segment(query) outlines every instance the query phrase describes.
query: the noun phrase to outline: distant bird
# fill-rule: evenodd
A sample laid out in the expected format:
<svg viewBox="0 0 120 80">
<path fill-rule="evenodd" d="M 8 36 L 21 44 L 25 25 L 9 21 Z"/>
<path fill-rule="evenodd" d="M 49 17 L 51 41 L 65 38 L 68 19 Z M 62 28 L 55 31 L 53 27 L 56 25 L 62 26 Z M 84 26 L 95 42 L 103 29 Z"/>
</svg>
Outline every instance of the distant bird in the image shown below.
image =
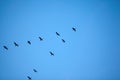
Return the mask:
<svg viewBox="0 0 120 80">
<path fill-rule="evenodd" d="M 43 38 L 41 37 L 39 37 L 40 41 L 43 41 Z"/>
<path fill-rule="evenodd" d="M 63 39 L 61 39 L 64 44 L 65 42 L 65 40 Z"/>
<path fill-rule="evenodd" d="M 29 41 L 26 42 L 31 45 L 31 42 Z"/>
<path fill-rule="evenodd" d="M 49 54 L 50 52 L 51 56 L 54 56 L 53 52 L 50 51 Z"/>
<path fill-rule="evenodd" d="M 4 48 L 4 49 L 8 50 L 8 47 L 7 46 L 3 46 Z"/>
<path fill-rule="evenodd" d="M 15 42 L 14 41 L 14 45 L 18 47 L 19 45 Z"/>
<path fill-rule="evenodd" d="M 60 35 L 57 31 L 56 34 L 57 36 L 61 36 Z"/>
<path fill-rule="evenodd" d="M 26 77 L 30 80 L 31 80 L 33 79 L 29 76 Z"/>
<path fill-rule="evenodd" d="M 72 27 L 73 31 L 77 32 L 76 31 L 76 28 Z"/>
<path fill-rule="evenodd" d="M 35 69 L 33 69 L 34 72 L 39 72 Z"/>
</svg>

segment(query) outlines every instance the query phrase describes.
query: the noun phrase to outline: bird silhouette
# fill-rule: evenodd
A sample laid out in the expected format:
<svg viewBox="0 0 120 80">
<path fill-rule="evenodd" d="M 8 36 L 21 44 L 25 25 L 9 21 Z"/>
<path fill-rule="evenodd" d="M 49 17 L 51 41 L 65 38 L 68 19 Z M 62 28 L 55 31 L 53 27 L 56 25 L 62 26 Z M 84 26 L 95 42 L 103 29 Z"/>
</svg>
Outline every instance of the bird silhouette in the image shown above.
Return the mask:
<svg viewBox="0 0 120 80">
<path fill-rule="evenodd" d="M 34 72 L 39 72 L 35 69 L 33 69 Z"/>
<path fill-rule="evenodd" d="M 76 32 L 76 28 L 72 27 L 73 31 Z"/>
<path fill-rule="evenodd" d="M 61 39 L 63 43 L 67 42 L 63 39 Z"/>
<path fill-rule="evenodd" d="M 39 37 L 40 41 L 43 41 L 43 38 L 41 37 Z"/>
<path fill-rule="evenodd" d="M 33 79 L 29 76 L 27 76 L 28 80 L 32 80 Z"/>
<path fill-rule="evenodd" d="M 19 45 L 15 42 L 14 43 L 14 44 L 17 48 Z"/>
<path fill-rule="evenodd" d="M 57 31 L 56 34 L 57 36 L 61 36 L 60 35 Z"/>
<path fill-rule="evenodd" d="M 31 42 L 29 41 L 26 42 L 31 45 Z"/>
<path fill-rule="evenodd" d="M 8 50 L 8 47 L 7 46 L 3 46 L 4 48 L 4 49 Z"/>
<path fill-rule="evenodd" d="M 50 51 L 49 54 L 50 52 L 51 56 L 54 56 L 53 52 Z"/>
</svg>

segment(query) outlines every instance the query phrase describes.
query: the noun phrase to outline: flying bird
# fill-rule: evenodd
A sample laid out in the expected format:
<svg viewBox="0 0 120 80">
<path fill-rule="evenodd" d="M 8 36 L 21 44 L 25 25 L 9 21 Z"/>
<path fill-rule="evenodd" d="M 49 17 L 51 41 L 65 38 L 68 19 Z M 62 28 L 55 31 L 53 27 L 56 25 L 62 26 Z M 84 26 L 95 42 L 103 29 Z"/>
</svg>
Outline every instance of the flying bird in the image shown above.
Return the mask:
<svg viewBox="0 0 120 80">
<path fill-rule="evenodd" d="M 76 31 L 76 28 L 72 27 L 73 31 L 77 32 Z"/>
<path fill-rule="evenodd" d="M 43 41 L 43 38 L 41 37 L 39 37 L 40 41 Z"/>
<path fill-rule="evenodd" d="M 57 31 L 56 34 L 57 36 L 61 36 L 60 35 Z"/>
<path fill-rule="evenodd" d="M 63 39 L 61 39 L 64 44 L 65 42 L 65 40 Z"/>
<path fill-rule="evenodd" d="M 35 69 L 33 69 L 34 72 L 39 72 Z"/>
<path fill-rule="evenodd" d="M 7 46 L 3 46 L 4 48 L 4 49 L 8 50 L 8 47 Z"/>
<path fill-rule="evenodd" d="M 29 76 L 26 77 L 30 80 L 31 80 L 33 79 Z"/>
<path fill-rule="evenodd" d="M 18 47 L 19 45 L 15 42 L 14 41 L 14 45 Z"/>
<path fill-rule="evenodd" d="M 49 54 L 50 52 L 51 56 L 54 56 L 53 52 L 50 51 Z"/>
<path fill-rule="evenodd" d="M 29 41 L 26 42 L 31 45 L 31 42 Z"/>
</svg>

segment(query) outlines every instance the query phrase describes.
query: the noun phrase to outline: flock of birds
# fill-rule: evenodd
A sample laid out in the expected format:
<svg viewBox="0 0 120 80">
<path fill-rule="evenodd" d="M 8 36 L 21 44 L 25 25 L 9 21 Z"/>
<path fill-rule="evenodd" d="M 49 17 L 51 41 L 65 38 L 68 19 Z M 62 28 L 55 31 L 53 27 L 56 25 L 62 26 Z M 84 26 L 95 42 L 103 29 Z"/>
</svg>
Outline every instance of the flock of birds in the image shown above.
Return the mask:
<svg viewBox="0 0 120 80">
<path fill-rule="evenodd" d="M 14 45 L 17 47 L 19 47 L 19 44 L 15 42 L 14 41 Z M 7 50 L 10 49 L 5 45 L 2 47 Z M 72 29 L 75 33 L 76 32 L 76 28 L 74 27 L 72 27 Z M 51 56 L 54 56 L 54 53 L 50 51 L 49 52 Z M 43 38 L 42 37 L 38 37 L 40 41 L 43 41 Z M 33 79 L 29 76 L 27 76 L 28 80 L 32 80 Z M 61 35 L 57 32 L 54 33 L 58 36 L 59 36 Z M 36 73 L 39 72 L 35 69 L 32 70 Z M 27 41 L 28 44 L 31 45 L 31 41 Z M 63 39 L 61 39 L 64 44 L 65 42 L 65 40 Z"/>
</svg>

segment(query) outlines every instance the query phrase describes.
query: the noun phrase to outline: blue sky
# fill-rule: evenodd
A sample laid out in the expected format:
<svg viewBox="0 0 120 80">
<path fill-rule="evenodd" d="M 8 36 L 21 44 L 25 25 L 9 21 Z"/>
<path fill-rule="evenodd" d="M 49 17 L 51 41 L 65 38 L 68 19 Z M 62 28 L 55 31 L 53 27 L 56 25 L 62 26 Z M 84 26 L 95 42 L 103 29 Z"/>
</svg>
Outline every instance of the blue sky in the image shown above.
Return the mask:
<svg viewBox="0 0 120 80">
<path fill-rule="evenodd" d="M 0 0 L 0 80 L 27 80 L 27 76 L 31 76 L 33 80 L 120 80 L 120 0 Z M 15 47 L 13 43 L 14 41 L 18 43 L 20 47 Z M 76 27 L 77 31 L 76 32 L 72 31 L 71 27 Z M 2 45 L 6 45 L 10 50 L 5 50 Z M 49 51 L 52 51 L 56 56 L 50 56 Z M 55 33 L 56 31 L 60 33 L 61 36 L 59 38 Z M 34 67 L 38 72 L 37 74 L 32 71 Z M 30 40 L 32 44 L 30 45 L 27 44 L 27 40 Z M 65 39 L 66 43 L 62 43 L 61 38 Z M 45 40 L 41 41 L 38 38 L 40 36 Z"/>
</svg>

